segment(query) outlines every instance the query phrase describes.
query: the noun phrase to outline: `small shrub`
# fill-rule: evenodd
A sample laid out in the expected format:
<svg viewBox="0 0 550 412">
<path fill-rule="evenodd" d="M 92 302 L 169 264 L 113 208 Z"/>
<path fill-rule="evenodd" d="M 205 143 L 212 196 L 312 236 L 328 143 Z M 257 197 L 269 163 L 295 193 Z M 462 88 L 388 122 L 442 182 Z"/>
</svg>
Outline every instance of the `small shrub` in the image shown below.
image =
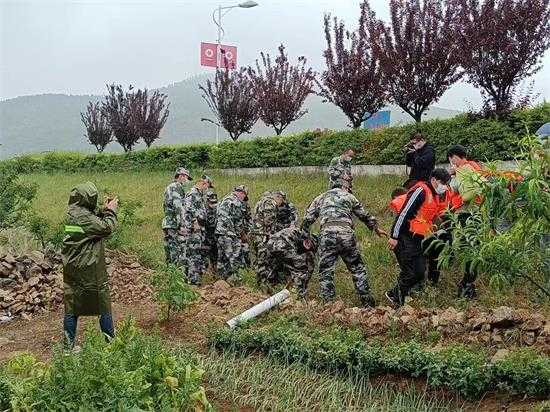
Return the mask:
<svg viewBox="0 0 550 412">
<path fill-rule="evenodd" d="M 198 293 L 193 290 L 190 285 L 185 282 L 181 268 L 174 265 L 167 265 L 158 269 L 154 274 L 151 281 L 155 292 L 154 298 L 162 307 L 162 319 L 169 320 L 171 315 L 174 311 L 178 312 L 182 311 L 195 301 L 198 297 Z"/>
<path fill-rule="evenodd" d="M 157 337 L 145 336 L 130 321 L 126 321 L 118 331 L 115 339 L 108 344 L 98 331 L 87 330 L 81 352 L 76 354 L 56 351 L 49 366 L 37 361 L 32 355 L 23 354 L 9 361 L 4 373 L 5 379 L 0 378 L 0 385 L 7 384 L 8 390 L 4 392 L 4 398 L 9 397 L 9 408 L 15 411 L 38 410 L 96 410 L 100 411 L 123 410 L 177 410 L 210 409 L 204 390 L 200 385 L 202 371 L 192 364 L 168 351 Z"/>
<path fill-rule="evenodd" d="M 214 331 L 209 338 L 210 345 L 219 350 L 226 350 L 242 354 L 262 353 L 289 363 L 301 363 L 318 370 L 326 370 L 356 376 L 384 373 L 393 373 L 407 376 L 425 378 L 430 386 L 447 388 L 469 398 L 478 398 L 489 390 L 494 388 L 518 394 L 534 396 L 548 396 L 550 392 L 550 361 L 546 358 L 529 351 L 519 351 L 493 365 L 488 362 L 488 355 L 482 350 L 469 348 L 461 345 L 451 345 L 439 351 L 431 350 L 414 341 L 397 344 L 380 345 L 366 342 L 358 331 L 346 331 L 339 329 L 317 329 L 307 326 L 299 327 L 294 323 L 286 321 L 278 321 L 270 325 L 259 328 L 241 327 L 231 331 L 224 328 Z"/>
<path fill-rule="evenodd" d="M 15 168 L 11 168 L 8 164 L 0 164 L 0 186 L 2 189 L 2 193 L 0 196 L 0 228 L 12 227 L 22 224 L 25 214 L 27 213 L 36 194 L 37 188 L 36 184 L 26 184 L 18 181 L 18 172 Z"/>
</svg>

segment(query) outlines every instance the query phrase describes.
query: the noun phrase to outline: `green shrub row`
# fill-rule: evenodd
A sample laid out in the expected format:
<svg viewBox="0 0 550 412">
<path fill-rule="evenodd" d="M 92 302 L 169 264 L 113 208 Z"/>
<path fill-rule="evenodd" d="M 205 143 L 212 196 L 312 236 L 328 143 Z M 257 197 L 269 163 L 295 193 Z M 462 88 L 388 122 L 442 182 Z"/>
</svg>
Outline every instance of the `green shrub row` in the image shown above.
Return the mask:
<svg viewBox="0 0 550 412">
<path fill-rule="evenodd" d="M 87 331 L 82 350 L 78 354 L 57 351 L 49 364 L 39 362 L 32 354 L 24 353 L 10 359 L 4 367 L 0 368 L 0 410 L 27 411 L 67 411 L 192 410 L 208 410 L 210 407 L 201 384 L 202 371 L 187 359 L 169 352 L 157 337 L 146 336 L 127 320 L 117 332 L 117 337 L 110 343 L 106 343 L 104 336 L 97 332 Z"/>
<path fill-rule="evenodd" d="M 405 161 L 402 148 L 418 127 L 413 124 L 371 131 L 362 129 L 339 131 L 309 131 L 293 135 L 223 143 L 217 146 L 210 144 L 171 146 L 159 146 L 124 154 L 111 154 L 107 153 L 88 155 L 77 153 L 52 152 L 43 156 L 21 156 L 8 161 L 10 165 L 24 172 L 50 172 L 59 171 L 70 172 L 84 170 L 94 171 L 159 170 L 170 170 L 182 165 L 192 169 L 207 169 L 304 166 L 318 166 L 327 165 L 332 157 L 351 146 L 358 152 L 356 164 L 401 164 Z M 445 161 L 446 151 L 450 145 L 461 144 L 468 147 L 476 160 L 510 160 L 516 152 L 519 140 L 527 130 L 534 132 L 544 123 L 550 121 L 550 103 L 545 103 L 533 108 L 516 112 L 507 120 L 477 119 L 465 114 L 450 119 L 425 121 L 419 127 L 422 132 L 436 149 L 439 163 Z"/>
<path fill-rule="evenodd" d="M 226 329 L 216 330 L 209 338 L 210 345 L 219 350 L 226 350 L 243 354 L 261 353 L 289 363 L 299 362 L 317 370 L 327 370 L 332 372 L 371 376 L 386 373 L 425 378 L 430 386 L 436 388 L 445 387 L 469 398 L 478 398 L 488 391 L 500 391 L 515 394 L 542 397 L 550 395 L 550 359 L 539 355 L 533 350 L 518 350 L 501 360 L 491 363 L 485 350 L 473 350 L 464 346 L 454 345 L 437 351 L 426 348 L 414 341 L 410 342 L 383 345 L 379 343 L 366 342 L 359 331 L 336 329 L 322 331 L 298 326 L 287 321 L 282 321 L 260 329 L 240 328 L 233 331 Z"/>
</svg>

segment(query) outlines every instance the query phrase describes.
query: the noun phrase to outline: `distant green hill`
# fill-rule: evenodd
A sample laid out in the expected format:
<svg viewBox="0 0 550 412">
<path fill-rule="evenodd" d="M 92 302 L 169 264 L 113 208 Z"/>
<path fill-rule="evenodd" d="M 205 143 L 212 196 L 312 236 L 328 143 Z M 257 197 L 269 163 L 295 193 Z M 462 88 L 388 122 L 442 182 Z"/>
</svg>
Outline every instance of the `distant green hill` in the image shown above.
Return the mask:
<svg viewBox="0 0 550 412">
<path fill-rule="evenodd" d="M 59 150 L 93 152 L 94 148 L 88 144 L 84 136 L 84 129 L 80 120 L 80 114 L 90 100 L 99 100 L 102 96 L 81 95 L 44 94 L 40 95 L 18 97 L 0 102 L 0 157 L 4 158 L 23 153 L 53 151 Z M 205 81 L 207 76 L 203 75 L 190 78 L 160 89 L 160 91 L 167 94 L 170 102 L 170 115 L 157 144 L 179 144 L 215 141 L 215 126 L 199 119 L 212 116 L 206 104 L 202 99 L 198 84 Z M 309 113 L 288 127 L 286 133 L 318 128 L 343 129 L 347 127 L 347 120 L 338 108 L 328 103 L 323 103 L 319 97 L 311 96 L 306 103 Z M 426 118 L 449 118 L 460 112 L 434 107 L 428 113 Z M 411 121 L 409 116 L 394 108 L 391 115 L 392 124 L 406 123 Z M 272 136 L 274 132 L 259 122 L 250 136 Z M 118 144 L 114 143 L 108 147 L 108 151 L 120 151 Z M 222 139 L 229 139 L 222 129 Z"/>
</svg>

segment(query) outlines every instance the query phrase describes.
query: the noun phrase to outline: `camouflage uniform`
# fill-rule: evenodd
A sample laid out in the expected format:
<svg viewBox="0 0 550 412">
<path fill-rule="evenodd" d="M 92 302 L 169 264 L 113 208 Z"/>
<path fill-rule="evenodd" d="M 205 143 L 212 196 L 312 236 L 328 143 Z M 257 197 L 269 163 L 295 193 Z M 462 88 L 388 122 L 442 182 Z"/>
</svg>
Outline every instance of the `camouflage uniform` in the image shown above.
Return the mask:
<svg viewBox="0 0 550 412">
<path fill-rule="evenodd" d="M 241 237 L 243 233 L 247 231 L 246 212 L 246 202 L 240 200 L 234 192 L 232 192 L 224 197 L 217 207 L 217 220 L 215 233 L 217 237 L 218 253 L 217 272 L 220 277 L 226 279 L 237 274 L 238 270 L 243 267 L 243 260 L 242 249 L 243 243 Z"/>
<path fill-rule="evenodd" d="M 242 233 L 246 239 L 246 241 L 242 241 L 241 254 L 241 258 L 244 267 L 249 268 L 251 265 L 250 248 L 250 244 L 248 238 L 248 236 L 252 222 L 251 210 L 250 206 L 248 202 L 243 203 L 244 222 L 243 229 Z"/>
<path fill-rule="evenodd" d="M 337 156 L 332 159 L 329 165 L 328 171 L 329 177 L 329 188 L 338 187 L 342 187 L 345 185 L 352 187 L 351 160 L 346 160 L 341 156 Z"/>
<path fill-rule="evenodd" d="M 287 201 L 286 194 L 283 192 L 277 192 L 282 196 L 284 200 L 283 204 L 279 206 L 277 210 L 277 214 L 275 226 L 275 232 L 282 230 L 298 223 L 298 214 L 297 210 L 293 204 Z"/>
<path fill-rule="evenodd" d="M 308 284 L 314 269 L 314 248 L 310 251 L 304 249 L 303 242 L 308 234 L 304 232 L 299 228 L 293 226 L 274 233 L 267 242 L 268 258 L 271 269 L 274 273 L 273 279 L 278 280 L 285 280 L 284 274 L 289 274 L 300 297 L 305 297 Z M 283 279 L 280 279 L 275 275 L 283 273 Z"/>
<path fill-rule="evenodd" d="M 183 216 L 185 192 L 185 187 L 183 183 L 175 181 L 167 186 L 164 193 L 164 218 L 162 222 L 162 227 L 164 234 L 164 246 L 166 257 L 166 262 L 169 263 L 183 266 L 185 262 L 185 256 L 184 239 L 180 232 L 183 226 Z"/>
<path fill-rule="evenodd" d="M 216 211 L 218 203 L 217 194 L 210 188 L 206 193 L 205 197 L 206 201 L 207 212 L 206 227 L 206 235 L 205 244 L 208 248 L 208 256 L 212 270 L 215 271 L 217 263 L 217 240 L 215 232 L 216 230 Z"/>
<path fill-rule="evenodd" d="M 320 277 L 320 296 L 327 301 L 335 298 L 334 275 L 337 258 L 340 256 L 351 273 L 355 288 L 363 304 L 370 305 L 372 300 L 370 293 L 366 272 L 357 244 L 352 217 L 356 216 L 372 230 L 378 227 L 376 219 L 367 212 L 357 198 L 346 190 L 339 188 L 334 188 L 316 197 L 306 211 L 302 226 L 306 231 L 320 217 L 319 267 Z"/>
<path fill-rule="evenodd" d="M 255 248 L 255 267 L 258 284 L 266 281 L 271 282 L 271 270 L 268 258 L 267 242 L 272 234 L 275 232 L 278 206 L 271 192 L 265 192 L 255 206 L 252 223 L 252 231 Z"/>
<path fill-rule="evenodd" d="M 205 248 L 207 212 L 204 193 L 196 187 L 193 187 L 185 197 L 184 210 L 184 218 L 186 261 L 187 275 L 188 279 L 191 284 L 200 284 L 202 275 L 206 268 L 206 252 Z"/>
</svg>

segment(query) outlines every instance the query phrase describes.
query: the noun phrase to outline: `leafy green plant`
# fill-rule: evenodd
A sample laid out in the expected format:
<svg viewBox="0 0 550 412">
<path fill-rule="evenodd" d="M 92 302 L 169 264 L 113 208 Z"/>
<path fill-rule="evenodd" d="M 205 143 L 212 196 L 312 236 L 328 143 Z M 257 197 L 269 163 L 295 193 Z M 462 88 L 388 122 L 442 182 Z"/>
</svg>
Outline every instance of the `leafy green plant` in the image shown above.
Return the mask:
<svg viewBox="0 0 550 412">
<path fill-rule="evenodd" d="M 441 266 L 446 267 L 459 264 L 464 269 L 470 264 L 472 269 L 489 277 L 490 283 L 498 288 L 514 283 L 517 279 L 524 279 L 533 284 L 549 297 L 550 291 L 545 285 L 550 285 L 550 272 L 545 266 L 550 249 L 540 241 L 550 233 L 550 154 L 533 135 L 527 135 L 521 142 L 522 151 L 518 163 L 521 180 L 513 179 L 494 170 L 488 177 L 472 176 L 473 181 L 479 188 L 483 201 L 479 207 L 466 222 L 461 222 L 458 216 L 453 216 L 453 239 L 450 244 L 446 244 L 441 255 Z M 535 276 L 539 273 L 543 274 L 542 279 Z"/>
<path fill-rule="evenodd" d="M 199 368 L 167 350 L 158 337 L 145 335 L 139 331 L 131 321 L 125 321 L 117 332 L 116 338 L 108 344 L 98 331 L 87 330 L 81 352 L 77 353 L 68 353 L 57 350 L 49 365 L 38 362 L 31 354 L 22 354 L 9 361 L 4 371 L 8 387 L 9 407 L 15 411 L 40 410 L 96 410 L 100 411 L 123 410 L 183 410 L 210 409 L 204 390 L 200 385 L 202 372 Z"/>
<path fill-rule="evenodd" d="M 0 197 L 0 228 L 13 227 L 21 224 L 25 215 L 31 207 L 31 203 L 35 196 L 37 189 L 37 185 L 32 183 L 21 183 L 19 179 L 19 172 L 8 164 L 0 164 L 0 186 L 2 189 L 2 193 Z"/>
<path fill-rule="evenodd" d="M 59 249 L 61 247 L 64 235 L 63 227 L 60 224 L 56 227 L 53 225 L 45 218 L 36 214 L 31 214 L 26 220 L 25 227 L 33 234 L 43 248 L 45 248 L 48 244 L 52 245 L 55 249 Z"/>
<path fill-rule="evenodd" d="M 322 370 L 350 376 L 369 376 L 385 373 L 400 374 L 406 376 L 425 378 L 430 386 L 448 388 L 466 397 L 477 398 L 496 387 L 507 392 L 540 396 L 548 396 L 550 392 L 550 363 L 548 358 L 534 353 L 513 352 L 503 360 L 494 364 L 490 363 L 488 354 L 483 350 L 469 348 L 461 345 L 450 345 L 439 351 L 424 347 L 418 342 L 412 341 L 395 344 L 385 344 L 366 342 L 358 331 L 335 328 L 321 330 L 307 325 L 301 326 L 283 319 L 267 326 L 257 328 L 251 327 L 245 328 L 241 327 L 234 330 L 220 329 L 214 331 L 208 339 L 212 347 L 220 350 L 238 353 L 243 355 L 261 353 L 281 360 L 287 363 L 300 363 L 316 370 Z"/>
<path fill-rule="evenodd" d="M 118 221 L 114 231 L 107 241 L 107 247 L 113 249 L 122 247 L 128 244 L 132 229 L 133 228 L 140 225 L 143 221 L 138 212 L 142 208 L 142 204 L 140 201 L 119 199 L 119 207 L 117 213 Z"/>
<path fill-rule="evenodd" d="M 154 299 L 162 305 L 162 319 L 169 320 L 172 313 L 182 311 L 194 302 L 198 297 L 198 293 L 194 291 L 190 285 L 185 282 L 181 268 L 174 265 L 166 265 L 156 270 L 151 280 L 155 292 Z"/>
</svg>

